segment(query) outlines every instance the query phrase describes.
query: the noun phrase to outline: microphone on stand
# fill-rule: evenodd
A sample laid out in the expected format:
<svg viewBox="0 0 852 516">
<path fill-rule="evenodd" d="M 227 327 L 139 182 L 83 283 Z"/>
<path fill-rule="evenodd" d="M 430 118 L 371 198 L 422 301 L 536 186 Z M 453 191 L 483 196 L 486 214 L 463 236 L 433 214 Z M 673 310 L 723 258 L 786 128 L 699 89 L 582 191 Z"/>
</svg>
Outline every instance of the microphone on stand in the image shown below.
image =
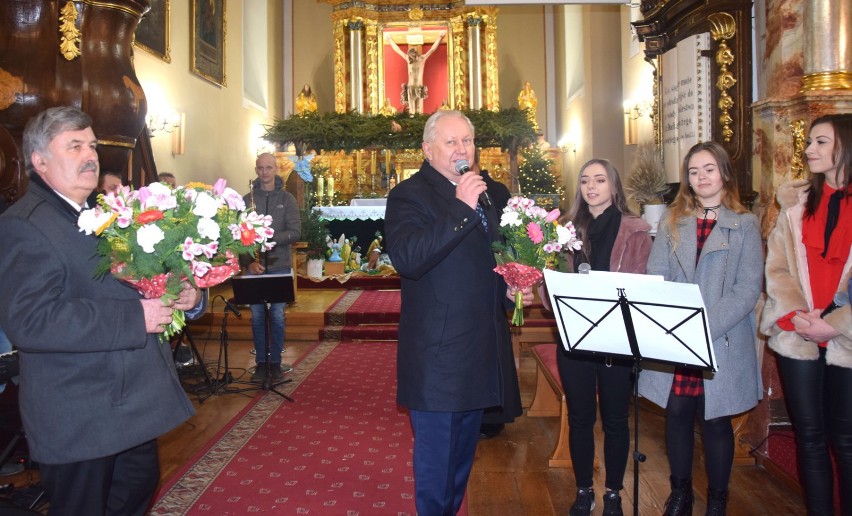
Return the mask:
<svg viewBox="0 0 852 516">
<path fill-rule="evenodd" d="M 838 308 L 847 305 L 849 302 L 849 295 L 838 292 L 835 294 L 834 298 L 830 304 L 820 313 L 820 318 L 823 318 Z"/>
<path fill-rule="evenodd" d="M 241 312 L 228 300 L 224 298 L 223 299 L 225 304 L 226 310 L 230 311 L 239 318 L 241 318 Z"/>
<path fill-rule="evenodd" d="M 462 174 L 469 172 L 471 169 L 469 162 L 466 160 L 458 160 L 455 164 L 455 169 L 457 173 Z M 479 195 L 478 199 L 478 203 L 484 208 L 490 208 L 492 204 L 489 196 L 486 190 Z"/>
</svg>

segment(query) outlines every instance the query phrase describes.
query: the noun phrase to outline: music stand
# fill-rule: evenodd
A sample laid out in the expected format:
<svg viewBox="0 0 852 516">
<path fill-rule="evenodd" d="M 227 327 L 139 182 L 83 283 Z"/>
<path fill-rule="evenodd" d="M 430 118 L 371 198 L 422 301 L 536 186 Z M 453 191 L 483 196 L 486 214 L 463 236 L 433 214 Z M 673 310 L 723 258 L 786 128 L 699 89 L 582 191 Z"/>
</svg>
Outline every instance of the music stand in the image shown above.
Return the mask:
<svg viewBox="0 0 852 516">
<path fill-rule="evenodd" d="M 288 379 L 273 383 L 271 379 L 271 372 L 269 366 L 271 362 L 271 347 L 270 343 L 271 335 L 270 303 L 283 303 L 295 301 L 294 284 L 293 272 L 282 274 L 243 275 L 230 278 L 233 290 L 235 304 L 242 305 L 264 304 L 265 329 L 264 350 L 267 367 L 260 389 L 274 392 L 292 403 L 292 398 L 274 388 L 278 385 L 292 381 Z"/>
<path fill-rule="evenodd" d="M 593 271 L 589 274 L 568 274 L 545 270 L 544 275 L 562 342 L 567 351 L 629 358 L 633 360 L 634 382 L 634 515 L 638 516 L 639 496 L 639 464 L 647 458 L 639 450 L 639 428 L 638 389 L 641 361 L 647 360 L 715 372 L 716 364 L 704 303 L 697 285 L 664 281 L 658 276 Z"/>
</svg>

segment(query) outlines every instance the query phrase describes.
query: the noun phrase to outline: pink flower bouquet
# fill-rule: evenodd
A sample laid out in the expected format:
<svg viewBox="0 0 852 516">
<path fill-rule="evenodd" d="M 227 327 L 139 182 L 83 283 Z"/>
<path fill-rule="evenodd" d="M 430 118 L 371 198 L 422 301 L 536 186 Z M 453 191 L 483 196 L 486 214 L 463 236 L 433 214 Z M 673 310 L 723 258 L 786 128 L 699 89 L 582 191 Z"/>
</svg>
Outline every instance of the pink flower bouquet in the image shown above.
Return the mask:
<svg viewBox="0 0 852 516">
<path fill-rule="evenodd" d="M 83 211 L 77 221 L 81 231 L 99 236 L 98 252 L 102 259 L 95 274 L 103 275 L 108 272 L 132 285 L 146 298 L 176 299 L 180 293 L 182 281 L 187 280 L 199 288 L 215 286 L 239 272 L 238 254 L 253 253 L 257 245 L 269 250 L 274 244 L 270 240 L 273 234 L 270 217 L 247 211 L 241 196 L 220 178 L 214 186 L 192 183 L 173 189 L 162 183 L 154 183 L 138 190 L 123 187 L 119 192 L 99 195 L 97 207 Z M 171 324 L 164 333 L 165 338 L 173 336 L 186 325 L 183 311 L 175 310 Z"/>
<path fill-rule="evenodd" d="M 517 196 L 509 200 L 501 216 L 500 231 L 506 243 L 495 243 L 495 255 L 498 265 L 494 270 L 506 280 L 507 285 L 516 291 L 512 325 L 523 326 L 523 290 L 539 283 L 543 278 L 542 270 L 546 268 L 556 268 L 563 251 L 575 251 L 581 248 L 582 242 L 577 240 L 572 221 L 562 225 L 557 222 L 561 212 L 557 209 L 548 211 L 536 205 L 533 199 Z"/>
</svg>

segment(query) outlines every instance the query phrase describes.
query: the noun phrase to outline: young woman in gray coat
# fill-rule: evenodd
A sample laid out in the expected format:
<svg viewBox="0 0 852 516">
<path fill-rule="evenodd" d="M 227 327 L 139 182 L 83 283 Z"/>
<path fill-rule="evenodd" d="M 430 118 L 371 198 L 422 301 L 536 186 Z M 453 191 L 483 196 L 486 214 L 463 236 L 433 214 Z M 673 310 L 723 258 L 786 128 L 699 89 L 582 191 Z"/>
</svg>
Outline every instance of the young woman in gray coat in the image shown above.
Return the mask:
<svg viewBox="0 0 852 516">
<path fill-rule="evenodd" d="M 724 148 L 713 142 L 703 142 L 692 147 L 683 161 L 680 189 L 658 231 L 648 262 L 647 274 L 663 275 L 664 280 L 698 284 L 705 304 L 717 367 L 715 374 L 679 367 L 648 364 L 638 378 L 640 394 L 666 409 L 666 444 L 671 473 L 672 491 L 665 508 L 665 515 L 691 515 L 694 498 L 691 485 L 694 438 L 694 423 L 697 415 L 701 423 L 708 479 L 708 497 L 707 514 L 725 514 L 728 482 L 734 454 L 734 440 L 731 417 L 754 407 L 761 396 L 760 378 L 755 344 L 756 334 L 754 310 L 762 285 L 763 259 L 762 243 L 757 220 L 740 202 L 732 164 Z"/>
</svg>

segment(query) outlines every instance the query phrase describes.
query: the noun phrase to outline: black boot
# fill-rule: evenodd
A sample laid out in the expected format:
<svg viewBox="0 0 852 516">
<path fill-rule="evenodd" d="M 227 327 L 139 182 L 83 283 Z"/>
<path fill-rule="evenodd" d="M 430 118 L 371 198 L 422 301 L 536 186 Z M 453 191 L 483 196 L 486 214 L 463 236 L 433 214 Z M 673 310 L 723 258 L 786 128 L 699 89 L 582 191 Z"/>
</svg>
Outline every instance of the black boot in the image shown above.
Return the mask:
<svg viewBox="0 0 852 516">
<path fill-rule="evenodd" d="M 706 516 L 726 516 L 726 509 L 728 494 L 728 490 L 723 490 L 708 488 L 708 492 Z"/>
<path fill-rule="evenodd" d="M 664 516 L 691 516 L 694 503 L 694 497 L 692 489 L 692 478 L 681 478 L 670 476 L 671 489 L 671 493 L 665 504 Z"/>
</svg>

